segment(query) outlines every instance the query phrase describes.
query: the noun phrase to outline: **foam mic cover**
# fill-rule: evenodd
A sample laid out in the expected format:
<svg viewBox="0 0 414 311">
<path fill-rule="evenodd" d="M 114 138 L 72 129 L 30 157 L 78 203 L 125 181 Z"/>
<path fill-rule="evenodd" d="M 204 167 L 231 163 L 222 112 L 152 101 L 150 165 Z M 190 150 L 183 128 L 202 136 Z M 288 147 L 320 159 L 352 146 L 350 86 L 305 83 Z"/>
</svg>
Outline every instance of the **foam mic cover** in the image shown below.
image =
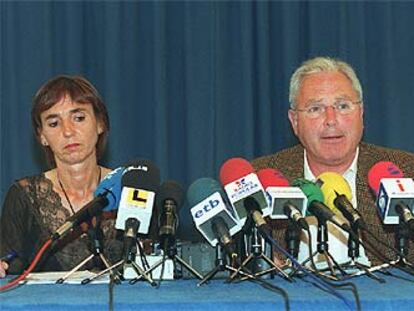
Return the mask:
<svg viewBox="0 0 414 311">
<path fill-rule="evenodd" d="M 368 182 L 369 186 L 374 193 L 378 195 L 380 184 L 382 178 L 400 178 L 405 177 L 403 173 L 393 162 L 387 161 L 382 161 L 375 163 L 371 168 L 368 173 Z"/>
<path fill-rule="evenodd" d="M 321 190 L 316 184 L 311 181 L 302 178 L 298 178 L 293 181 L 292 185 L 300 188 L 307 198 L 308 200 L 308 206 L 314 202 L 314 201 L 319 202 L 324 202 L 324 199 L 323 194 Z"/>
<path fill-rule="evenodd" d="M 324 197 L 324 202 L 328 207 L 332 211 L 336 214 L 341 213 L 348 221 L 356 226 L 356 228 L 366 229 L 366 225 L 362 218 L 360 214 L 353 206 L 351 202 L 352 200 L 352 191 L 348 183 L 345 178 L 341 175 L 333 172 L 326 172 L 318 176 L 316 184 L 319 185 Z"/>
<path fill-rule="evenodd" d="M 160 203 L 158 204 L 160 215 L 163 210 L 163 208 L 162 203 L 163 205 L 166 200 L 173 200 L 175 203 L 177 207 L 177 213 L 179 208 L 181 208 L 182 204 L 183 204 L 184 192 L 183 188 L 181 186 L 178 182 L 171 180 L 162 183 L 159 191 L 157 201 Z"/>
<path fill-rule="evenodd" d="M 136 160 L 129 162 L 126 167 L 121 181 L 122 187 L 129 187 L 146 190 L 154 192 L 158 192 L 157 191 L 160 185 L 160 172 L 158 168 L 152 161 L 144 159 Z"/>
<path fill-rule="evenodd" d="M 235 181 L 240 178 L 254 172 L 252 165 L 246 160 L 242 158 L 232 158 L 223 163 L 221 167 L 219 175 L 220 175 L 220 182 L 224 185 L 228 184 Z"/>
<path fill-rule="evenodd" d="M 224 197 L 225 197 L 223 189 L 219 182 L 211 178 L 205 177 L 198 179 L 192 183 L 189 187 L 187 191 L 187 200 L 190 206 L 195 206 L 206 198 L 213 194 L 213 193 L 218 192 Z"/>
<path fill-rule="evenodd" d="M 285 178 L 281 172 L 275 169 L 269 168 L 265 168 L 267 169 L 262 169 L 257 172 L 258 177 L 264 188 L 265 190 L 269 187 L 288 187 L 289 185 L 289 181 Z"/>
<path fill-rule="evenodd" d="M 316 184 L 320 187 L 324 198 L 324 202 L 329 208 L 331 210 L 335 213 L 339 213 L 337 206 L 334 203 L 335 198 L 336 200 L 338 194 L 343 195 L 351 202 L 352 200 L 352 192 L 348 182 L 344 179 L 342 175 L 332 172 L 327 172 L 320 174 L 317 178 Z"/>
<path fill-rule="evenodd" d="M 119 202 L 121 195 L 121 179 L 124 172 L 124 167 L 120 167 L 108 173 L 102 180 L 97 187 L 94 193 L 94 197 L 105 194 L 109 202 L 107 206 L 104 209 L 104 211 L 108 211 L 113 210 L 118 208 Z"/>
</svg>

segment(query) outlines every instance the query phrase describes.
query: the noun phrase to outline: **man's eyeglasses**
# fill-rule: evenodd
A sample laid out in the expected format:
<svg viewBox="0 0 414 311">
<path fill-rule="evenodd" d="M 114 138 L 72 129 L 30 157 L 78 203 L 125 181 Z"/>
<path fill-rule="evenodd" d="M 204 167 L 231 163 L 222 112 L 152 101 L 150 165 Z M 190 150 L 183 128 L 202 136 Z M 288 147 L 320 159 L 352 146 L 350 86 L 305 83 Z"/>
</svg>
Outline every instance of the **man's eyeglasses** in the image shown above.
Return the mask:
<svg viewBox="0 0 414 311">
<path fill-rule="evenodd" d="M 355 111 L 358 105 L 360 105 L 361 101 L 354 101 L 346 99 L 340 99 L 335 102 L 331 105 L 325 105 L 318 103 L 311 104 L 304 109 L 294 109 L 292 110 L 305 113 L 306 117 L 313 119 L 321 117 L 326 111 L 327 107 L 332 107 L 335 111 L 341 115 L 346 115 L 350 114 Z"/>
</svg>

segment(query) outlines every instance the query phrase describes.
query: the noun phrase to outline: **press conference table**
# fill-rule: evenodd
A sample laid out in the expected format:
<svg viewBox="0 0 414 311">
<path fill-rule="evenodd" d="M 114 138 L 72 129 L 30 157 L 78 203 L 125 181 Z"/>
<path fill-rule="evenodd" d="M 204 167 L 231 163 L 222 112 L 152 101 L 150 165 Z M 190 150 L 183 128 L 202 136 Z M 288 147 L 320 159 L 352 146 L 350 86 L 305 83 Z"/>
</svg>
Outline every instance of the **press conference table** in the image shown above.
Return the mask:
<svg viewBox="0 0 414 311">
<path fill-rule="evenodd" d="M 286 310 L 286 304 L 281 295 L 264 288 L 257 284 L 245 281 L 235 284 L 225 284 L 223 279 L 215 279 L 200 287 L 197 286 L 198 280 L 184 280 L 164 281 L 158 289 L 151 287 L 147 282 L 141 282 L 131 285 L 126 282 L 113 286 L 112 299 L 113 310 L 237 310 Z M 49 284 L 47 285 L 22 285 L 10 291 L 0 293 L 0 310 L 108 310 L 110 305 L 109 284 L 72 285 L 66 284 Z M 386 282 L 382 284 L 366 276 L 362 276 L 350 279 L 358 288 L 362 310 L 414 310 L 414 277 L 395 270 L 390 270 L 394 276 L 379 274 Z M 284 289 L 288 297 L 290 310 L 351 310 L 341 299 L 316 287 L 308 281 L 297 278 L 295 282 L 290 283 L 279 277 L 267 281 Z M 351 302 L 353 311 L 355 308 L 355 299 L 351 292 L 346 290 L 339 291 Z M 1 280 L 0 284 L 5 284 L 5 280 Z"/>
</svg>

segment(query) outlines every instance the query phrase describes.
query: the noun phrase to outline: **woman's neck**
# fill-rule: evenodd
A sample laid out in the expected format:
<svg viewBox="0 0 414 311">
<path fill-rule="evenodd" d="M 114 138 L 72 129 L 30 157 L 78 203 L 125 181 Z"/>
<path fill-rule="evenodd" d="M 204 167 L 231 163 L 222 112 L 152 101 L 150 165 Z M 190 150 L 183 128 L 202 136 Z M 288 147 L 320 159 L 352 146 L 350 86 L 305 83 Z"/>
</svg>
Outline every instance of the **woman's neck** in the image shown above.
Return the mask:
<svg viewBox="0 0 414 311">
<path fill-rule="evenodd" d="M 62 188 L 62 192 L 66 192 L 66 194 L 75 201 L 83 201 L 87 199 L 91 199 L 93 193 L 100 181 L 101 177 L 101 169 L 96 162 L 83 163 L 72 165 L 66 165 L 62 164 L 57 166 L 55 170 L 56 181 L 58 182 L 58 187 Z"/>
</svg>

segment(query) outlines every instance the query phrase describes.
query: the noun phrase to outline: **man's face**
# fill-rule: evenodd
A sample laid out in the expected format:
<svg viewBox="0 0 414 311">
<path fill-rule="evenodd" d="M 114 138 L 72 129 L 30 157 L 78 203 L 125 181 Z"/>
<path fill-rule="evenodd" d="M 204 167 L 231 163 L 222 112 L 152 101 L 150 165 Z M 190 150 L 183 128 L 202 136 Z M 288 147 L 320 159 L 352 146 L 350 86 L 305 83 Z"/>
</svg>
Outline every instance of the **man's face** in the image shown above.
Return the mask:
<svg viewBox="0 0 414 311">
<path fill-rule="evenodd" d="M 344 115 L 340 114 L 331 106 L 339 100 L 350 100 L 356 103 L 359 99 L 357 93 L 353 88 L 351 82 L 343 73 L 336 71 L 330 72 L 321 72 L 308 75 L 303 80 L 296 99 L 296 109 L 300 110 L 308 108 L 311 105 L 318 105 L 327 106 L 324 112 L 318 117 L 314 118 L 310 118 L 306 112 L 300 111 L 289 110 L 289 118 L 294 132 L 307 151 L 307 156 L 310 163 L 317 163 L 326 166 L 337 166 L 343 164 L 350 164 L 354 158 L 357 146 L 362 137 L 363 129 L 363 107 L 358 104 L 355 110 L 348 114 Z"/>
</svg>

